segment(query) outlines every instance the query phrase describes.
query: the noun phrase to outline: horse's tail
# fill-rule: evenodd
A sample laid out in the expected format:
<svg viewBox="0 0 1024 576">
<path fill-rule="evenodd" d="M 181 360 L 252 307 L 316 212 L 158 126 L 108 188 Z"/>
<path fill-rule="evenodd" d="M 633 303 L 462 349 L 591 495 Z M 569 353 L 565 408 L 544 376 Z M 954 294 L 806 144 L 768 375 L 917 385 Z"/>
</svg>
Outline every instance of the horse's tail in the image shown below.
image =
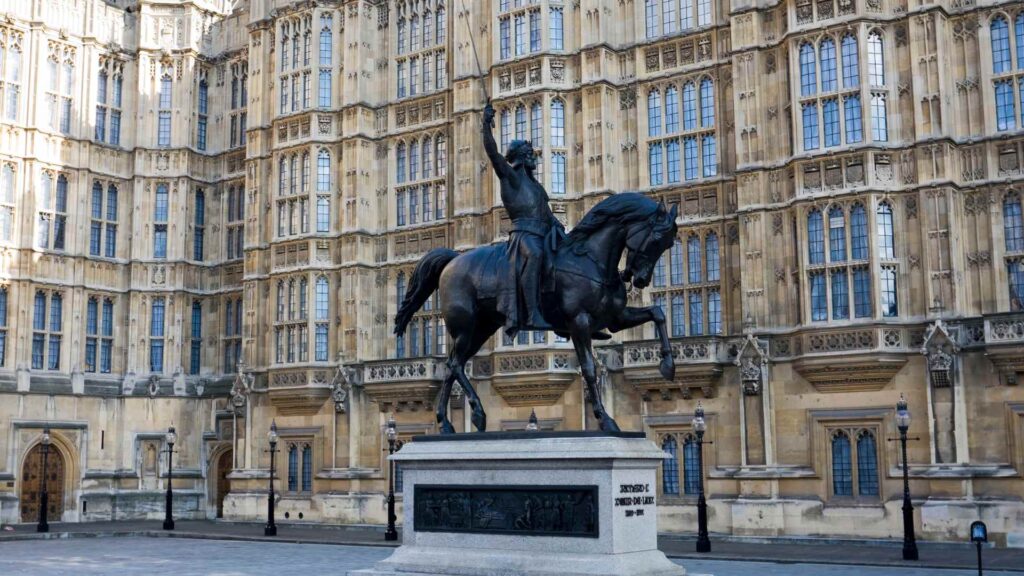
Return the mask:
<svg viewBox="0 0 1024 576">
<path fill-rule="evenodd" d="M 427 253 L 419 262 L 413 272 L 405 295 L 396 315 L 394 333 L 399 336 L 403 334 L 414 313 L 419 310 L 438 287 L 440 276 L 443 270 L 452 260 L 458 256 L 458 252 L 445 248 L 437 248 Z"/>
</svg>

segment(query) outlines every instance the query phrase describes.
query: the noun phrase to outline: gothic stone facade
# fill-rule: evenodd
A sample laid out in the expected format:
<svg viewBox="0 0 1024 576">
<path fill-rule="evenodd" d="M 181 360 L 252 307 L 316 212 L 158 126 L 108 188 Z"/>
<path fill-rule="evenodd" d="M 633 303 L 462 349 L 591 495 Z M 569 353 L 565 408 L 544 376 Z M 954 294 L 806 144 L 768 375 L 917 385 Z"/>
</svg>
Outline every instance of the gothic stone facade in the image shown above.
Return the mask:
<svg viewBox="0 0 1024 576">
<path fill-rule="evenodd" d="M 667 454 L 659 481 L 661 530 L 694 530 L 695 451 L 689 423 L 698 401 L 708 410 L 707 480 L 712 531 L 749 535 L 899 536 L 902 486 L 892 406 L 905 394 L 913 415 L 909 460 L 919 534 L 931 539 L 963 538 L 969 520 L 981 517 L 999 542 L 1019 542 L 1024 528 L 1024 389 L 1024 262 L 1021 196 L 1024 154 L 1024 16 L 1015 2 L 887 0 L 501 0 L 460 3 L 437 0 L 190 1 L 2 0 L 0 45 L 0 522 L 30 521 L 39 480 L 37 444 L 46 425 L 54 437 L 56 516 L 69 521 L 159 516 L 166 473 L 164 433 L 171 424 L 178 430 L 176 485 L 181 516 L 259 519 L 268 477 L 267 428 L 275 419 L 283 437 L 277 457 L 281 516 L 313 522 L 383 522 L 386 479 L 383 421 L 394 412 L 401 438 L 433 430 L 432 398 L 445 371 L 446 336 L 434 302 L 425 306 L 403 340 L 390 336 L 398 299 L 417 258 L 436 245 L 464 249 L 502 239 L 509 229 L 479 139 L 480 112 L 488 95 L 497 107 L 499 140 L 532 139 L 555 212 L 569 226 L 605 195 L 633 188 L 680 206 L 680 236 L 649 288 L 631 299 L 664 306 L 680 367 L 674 383 L 658 379 L 652 328 L 633 329 L 600 349 L 602 387 L 621 425 L 645 431 Z M 534 408 L 544 429 L 594 429 L 570 347 L 549 333 L 493 340 L 471 365 L 495 429 L 521 429 Z M 450 408 L 466 430 L 465 398 L 457 394 Z"/>
</svg>

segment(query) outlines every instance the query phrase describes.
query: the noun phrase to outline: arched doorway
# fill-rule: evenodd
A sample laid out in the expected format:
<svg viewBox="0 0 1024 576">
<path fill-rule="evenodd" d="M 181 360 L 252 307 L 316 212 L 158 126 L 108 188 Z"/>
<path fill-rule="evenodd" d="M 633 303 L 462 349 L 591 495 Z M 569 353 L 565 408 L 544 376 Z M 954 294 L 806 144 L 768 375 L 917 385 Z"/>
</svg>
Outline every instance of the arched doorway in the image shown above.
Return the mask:
<svg viewBox="0 0 1024 576">
<path fill-rule="evenodd" d="M 227 476 L 232 472 L 233 458 L 233 454 L 232 450 L 225 450 L 219 457 L 217 465 L 216 504 L 217 508 L 216 513 L 216 518 L 223 518 L 223 514 L 224 500 L 230 489 L 230 483 Z"/>
<path fill-rule="evenodd" d="M 30 451 L 25 459 L 21 479 L 20 509 L 22 522 L 36 522 L 39 517 L 39 498 L 44 480 L 43 475 L 43 448 L 41 444 L 37 444 Z M 48 448 L 46 476 L 45 480 L 48 494 L 48 501 L 47 520 L 52 523 L 61 521 L 64 510 L 65 466 L 64 459 L 60 451 L 52 445 Z"/>
</svg>

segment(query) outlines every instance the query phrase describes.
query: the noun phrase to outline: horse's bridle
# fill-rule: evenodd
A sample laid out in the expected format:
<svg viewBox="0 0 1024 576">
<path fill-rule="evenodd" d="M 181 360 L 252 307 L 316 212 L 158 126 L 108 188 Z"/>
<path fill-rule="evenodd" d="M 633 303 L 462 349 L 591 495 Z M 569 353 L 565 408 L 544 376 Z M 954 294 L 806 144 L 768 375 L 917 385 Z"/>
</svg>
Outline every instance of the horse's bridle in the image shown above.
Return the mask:
<svg viewBox="0 0 1024 576">
<path fill-rule="evenodd" d="M 644 254 L 655 235 L 659 214 L 656 210 L 642 225 L 635 226 L 626 239 L 627 256 L 626 265 L 626 271 L 629 276 L 632 277 L 636 260 L 638 254 Z M 636 238 L 640 237 L 642 232 L 646 232 L 640 241 L 639 245 L 636 245 Z"/>
</svg>

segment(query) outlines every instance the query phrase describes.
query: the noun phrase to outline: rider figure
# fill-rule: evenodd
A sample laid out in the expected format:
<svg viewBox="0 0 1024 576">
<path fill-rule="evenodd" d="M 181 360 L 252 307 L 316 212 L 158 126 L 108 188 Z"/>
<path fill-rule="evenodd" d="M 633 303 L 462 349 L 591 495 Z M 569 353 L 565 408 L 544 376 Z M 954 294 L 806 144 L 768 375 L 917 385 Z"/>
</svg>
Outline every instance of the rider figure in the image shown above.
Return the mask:
<svg viewBox="0 0 1024 576">
<path fill-rule="evenodd" d="M 534 151 L 529 141 L 515 140 L 510 143 L 505 158 L 500 154 L 492 133 L 495 111 L 489 103 L 484 107 L 482 128 L 484 147 L 499 178 L 502 202 L 510 218 L 512 226 L 508 243 L 508 254 L 513 282 L 499 288 L 498 307 L 506 316 L 505 332 L 512 335 L 519 330 L 548 330 L 553 328 L 543 315 L 541 304 L 542 282 L 541 278 L 545 259 L 550 258 L 559 239 L 564 236 L 564 227 L 554 216 L 548 203 L 548 197 L 543 187 L 535 178 L 536 161 Z"/>
</svg>

